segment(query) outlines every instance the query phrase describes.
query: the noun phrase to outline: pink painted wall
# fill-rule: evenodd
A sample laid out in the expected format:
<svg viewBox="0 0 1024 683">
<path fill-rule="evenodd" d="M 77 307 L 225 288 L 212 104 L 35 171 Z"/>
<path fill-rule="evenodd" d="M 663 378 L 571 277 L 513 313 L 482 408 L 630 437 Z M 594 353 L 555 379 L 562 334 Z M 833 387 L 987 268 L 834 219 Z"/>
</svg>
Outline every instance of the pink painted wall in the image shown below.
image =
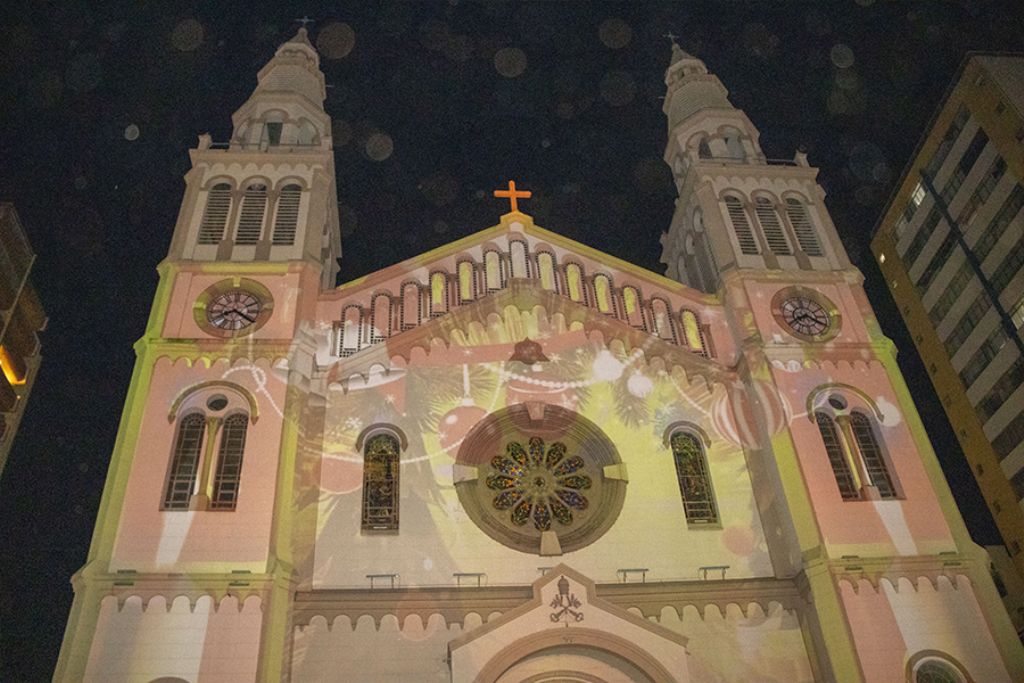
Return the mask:
<svg viewBox="0 0 1024 683">
<path fill-rule="evenodd" d="M 224 360 L 207 369 L 200 362 L 190 367 L 184 359 L 173 363 L 165 358 L 157 361 L 133 461 L 110 569 L 133 569 L 137 571 L 177 571 L 232 568 L 260 570 L 266 560 L 273 507 L 282 419 L 276 410 L 285 408 L 285 384 L 267 362 L 242 360 L 230 366 Z M 255 395 L 259 408 L 259 419 L 248 427 L 238 502 L 235 511 L 164 511 L 160 510 L 175 437 L 176 423 L 168 423 L 168 414 L 174 400 L 180 393 L 201 382 L 222 379 L 241 385 Z"/>
</svg>

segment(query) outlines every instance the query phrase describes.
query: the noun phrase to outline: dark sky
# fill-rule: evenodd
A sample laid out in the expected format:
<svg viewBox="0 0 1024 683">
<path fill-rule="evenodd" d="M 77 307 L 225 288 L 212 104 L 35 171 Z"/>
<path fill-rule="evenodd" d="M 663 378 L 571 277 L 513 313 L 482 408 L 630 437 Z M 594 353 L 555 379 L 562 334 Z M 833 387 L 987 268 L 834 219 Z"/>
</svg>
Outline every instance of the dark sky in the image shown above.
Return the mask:
<svg viewBox="0 0 1024 683">
<path fill-rule="evenodd" d="M 257 71 L 306 14 L 316 19 L 310 34 L 333 59 L 323 59 L 335 139 L 343 238 L 343 281 L 493 225 L 508 206 L 489 194 L 511 178 L 535 194 L 523 207 L 544 227 L 661 273 L 659 235 L 669 224 L 675 194 L 669 173 L 660 160 L 667 135 L 661 104 L 670 30 L 718 76 L 761 131 L 767 156 L 787 159 L 802 145 L 820 171 L 830 210 L 853 261 L 861 267 L 884 329 L 901 348 L 900 361 L 976 541 L 994 543 L 998 536 L 867 249 L 870 234 L 896 180 L 967 50 L 1024 51 L 1024 2 L 804 2 L 480 3 L 454 0 L 433 3 L 306 2 L 262 11 L 254 3 L 7 2 L 0 14 L 0 199 L 14 202 L 38 256 L 33 276 L 51 321 L 43 337 L 44 361 L 0 488 L 0 681 L 39 681 L 51 676 L 72 596 L 68 579 L 84 562 L 134 360 L 132 343 L 142 335 L 156 283 L 155 267 L 166 253 L 182 193 L 189 149 L 203 131 L 226 142 L 232 113 L 250 95 Z"/>
</svg>

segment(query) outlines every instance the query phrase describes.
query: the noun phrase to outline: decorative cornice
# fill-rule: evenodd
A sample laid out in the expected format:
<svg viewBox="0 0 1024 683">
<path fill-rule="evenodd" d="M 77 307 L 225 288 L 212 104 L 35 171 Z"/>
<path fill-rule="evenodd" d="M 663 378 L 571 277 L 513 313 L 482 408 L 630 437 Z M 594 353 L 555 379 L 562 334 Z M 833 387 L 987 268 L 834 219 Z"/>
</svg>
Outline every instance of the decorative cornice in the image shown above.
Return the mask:
<svg viewBox="0 0 1024 683">
<path fill-rule="evenodd" d="M 426 624 L 432 615 L 438 614 L 449 624 L 464 624 L 467 616 L 473 612 L 486 621 L 489 614 L 497 612 L 503 614 L 520 606 L 533 598 L 532 586 L 503 586 L 499 587 L 426 587 L 383 589 L 325 589 L 296 592 L 293 616 L 295 625 L 306 626 L 317 616 L 324 618 L 330 626 L 337 617 L 347 617 L 353 625 L 363 616 L 371 616 L 377 628 L 384 616 L 394 615 L 401 626 L 407 617 L 416 615 Z M 746 617 L 756 616 L 755 606 L 765 615 L 774 603 L 787 610 L 801 612 L 806 606 L 793 580 L 766 578 L 687 582 L 615 583 L 595 585 L 597 596 L 623 609 L 637 608 L 645 618 L 660 619 L 664 608 L 674 609 L 681 619 L 686 607 L 695 608 L 704 619 L 710 616 L 709 608 L 714 608 L 723 618 L 731 604 Z"/>
</svg>

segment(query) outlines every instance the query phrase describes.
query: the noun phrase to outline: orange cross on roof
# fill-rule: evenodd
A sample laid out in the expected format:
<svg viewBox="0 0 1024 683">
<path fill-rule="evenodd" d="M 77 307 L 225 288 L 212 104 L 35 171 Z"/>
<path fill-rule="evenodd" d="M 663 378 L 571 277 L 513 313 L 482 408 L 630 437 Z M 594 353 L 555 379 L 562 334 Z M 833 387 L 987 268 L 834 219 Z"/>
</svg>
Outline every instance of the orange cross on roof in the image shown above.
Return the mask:
<svg viewBox="0 0 1024 683">
<path fill-rule="evenodd" d="M 511 207 L 511 212 L 518 212 L 518 198 L 529 198 L 533 195 L 531 191 L 517 191 L 516 188 L 515 182 L 510 180 L 508 183 L 508 190 L 496 190 L 492 193 L 495 197 L 506 198 L 510 199 Z"/>
</svg>

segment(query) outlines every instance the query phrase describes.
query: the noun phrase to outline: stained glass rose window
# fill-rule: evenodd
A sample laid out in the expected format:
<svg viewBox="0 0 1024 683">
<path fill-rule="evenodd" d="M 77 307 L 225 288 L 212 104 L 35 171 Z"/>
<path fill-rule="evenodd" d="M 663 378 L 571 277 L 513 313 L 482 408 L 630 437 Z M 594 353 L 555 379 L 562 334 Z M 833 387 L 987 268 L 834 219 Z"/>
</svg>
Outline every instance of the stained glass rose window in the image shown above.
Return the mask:
<svg viewBox="0 0 1024 683">
<path fill-rule="evenodd" d="M 457 456 L 456 490 L 467 513 L 488 535 L 506 545 L 523 551 L 556 554 L 583 547 L 604 533 L 618 515 L 625 492 L 625 471 L 612 444 L 596 425 L 578 414 L 558 406 L 536 404 L 529 409 L 524 405 L 515 405 L 493 414 L 481 421 L 466 438 Z"/>
</svg>

